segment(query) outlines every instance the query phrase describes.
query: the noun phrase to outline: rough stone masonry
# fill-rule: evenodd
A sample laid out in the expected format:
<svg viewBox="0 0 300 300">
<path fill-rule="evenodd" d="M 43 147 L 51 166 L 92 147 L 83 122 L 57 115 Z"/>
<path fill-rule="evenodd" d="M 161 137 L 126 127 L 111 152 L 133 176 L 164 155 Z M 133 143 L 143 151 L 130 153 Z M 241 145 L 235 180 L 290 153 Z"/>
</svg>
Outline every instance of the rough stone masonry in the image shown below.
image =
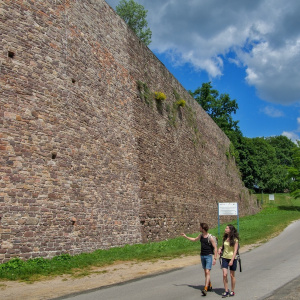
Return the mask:
<svg viewBox="0 0 300 300">
<path fill-rule="evenodd" d="M 217 225 L 217 202 L 238 202 L 241 216 L 257 212 L 256 201 L 244 186 L 230 151 L 230 141 L 159 60 L 135 35 L 104 0 L 0 0 L 0 72 L 1 97 L 0 102 L 0 232 L 1 238 L 0 263 L 17 256 L 25 259 L 37 257 L 51 257 L 63 253 L 75 254 L 129 244 L 161 240 L 178 236 L 182 230 L 186 232 L 197 232 L 201 221 Z M 166 100 L 155 100 L 155 91 L 166 94 Z"/>
</svg>

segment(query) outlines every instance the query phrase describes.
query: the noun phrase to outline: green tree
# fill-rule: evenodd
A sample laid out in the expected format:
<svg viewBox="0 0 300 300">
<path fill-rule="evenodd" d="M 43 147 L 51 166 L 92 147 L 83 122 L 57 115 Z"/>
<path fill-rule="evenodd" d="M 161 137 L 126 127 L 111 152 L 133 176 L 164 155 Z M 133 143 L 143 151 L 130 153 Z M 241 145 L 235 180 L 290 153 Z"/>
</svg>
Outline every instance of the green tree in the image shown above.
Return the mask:
<svg viewBox="0 0 300 300">
<path fill-rule="evenodd" d="M 150 29 L 148 28 L 148 24 L 146 19 L 148 10 L 143 9 L 145 8 L 141 5 L 132 0 L 121 0 L 117 6 L 116 7 L 116 11 L 117 13 L 128 25 L 145 44 L 148 45 L 151 43 L 151 39 L 152 33 Z"/>
<path fill-rule="evenodd" d="M 209 83 L 204 83 L 193 92 L 189 91 L 189 92 L 194 98 L 215 122 L 228 137 L 232 143 L 234 147 L 234 156 L 237 162 L 239 162 L 239 156 L 236 150 L 239 144 L 242 137 L 242 133 L 238 125 L 238 121 L 234 121 L 232 115 L 236 113 L 238 106 L 236 100 L 231 100 L 229 94 L 221 94 L 219 97 L 219 92 L 215 89 L 212 88 L 211 82 L 207 82 Z"/>
<path fill-rule="evenodd" d="M 294 147 L 293 152 L 292 161 L 293 159 L 293 166 L 289 167 L 288 170 L 288 178 L 292 179 L 291 180 L 290 188 L 291 192 L 291 195 L 296 198 L 300 198 L 300 141 L 297 141 L 297 145 Z"/>
<path fill-rule="evenodd" d="M 231 100 L 228 94 L 220 94 L 217 90 L 212 88 L 211 82 L 204 83 L 193 92 L 189 91 L 194 98 L 211 117 L 229 138 L 233 146 L 230 152 L 234 157 L 242 175 L 242 179 L 246 187 L 252 190 L 259 187 L 259 191 L 270 192 L 283 192 L 290 187 L 291 181 L 287 176 L 287 167 L 293 166 L 292 153 L 293 153 L 294 143 L 286 137 L 280 136 L 265 138 L 249 138 L 243 137 L 238 125 L 238 121 L 234 121 L 232 115 L 236 113 L 238 106 L 236 100 Z M 296 186 L 299 182 L 295 179 L 292 183 Z M 300 194 L 300 182 L 299 184 L 299 196 Z M 299 162 L 300 160 L 300 149 L 299 151 Z M 293 170 L 293 175 L 297 171 Z"/>
<path fill-rule="evenodd" d="M 238 142 L 237 150 L 239 154 L 239 160 L 238 164 L 242 175 L 242 179 L 246 187 L 252 190 L 255 186 L 260 186 L 257 184 L 261 184 L 258 181 L 259 166 L 257 161 L 255 158 L 256 149 L 255 149 L 251 139 L 249 138 L 243 137 L 239 139 L 239 144 Z"/>
<path fill-rule="evenodd" d="M 229 94 L 221 94 L 220 96 L 218 91 L 212 88 L 211 82 L 207 82 L 209 83 L 204 83 L 193 92 L 190 91 L 190 93 L 194 98 L 224 132 L 230 139 L 235 146 L 236 142 L 232 140 L 236 138 L 236 135 L 242 135 L 238 125 L 238 121 L 234 121 L 232 115 L 236 113 L 238 106 L 236 100 L 231 100 Z"/>
<path fill-rule="evenodd" d="M 279 160 L 281 165 L 287 166 L 291 166 L 293 165 L 293 161 L 292 157 L 294 148 L 295 148 L 295 144 L 288 138 L 285 136 L 280 135 L 280 136 L 269 137 L 265 139 L 274 147 L 276 152 L 276 156 Z"/>
<path fill-rule="evenodd" d="M 239 165 L 242 175 L 242 179 L 248 189 L 261 189 L 266 192 L 283 192 L 290 187 L 290 181 L 287 177 L 287 166 L 280 161 L 275 147 L 269 142 L 269 138 L 247 138 L 243 137 L 240 141 L 240 143 L 237 148 L 239 155 Z M 281 141 L 285 139 L 277 138 Z M 286 145 L 290 145 L 288 141 Z"/>
</svg>

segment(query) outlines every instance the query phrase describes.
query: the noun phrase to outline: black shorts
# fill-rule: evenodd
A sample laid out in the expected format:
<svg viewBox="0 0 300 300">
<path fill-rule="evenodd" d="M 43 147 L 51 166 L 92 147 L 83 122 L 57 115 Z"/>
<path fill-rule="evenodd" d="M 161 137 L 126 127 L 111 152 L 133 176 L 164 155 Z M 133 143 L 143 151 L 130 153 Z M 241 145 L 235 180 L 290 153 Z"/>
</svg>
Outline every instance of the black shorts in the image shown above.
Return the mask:
<svg viewBox="0 0 300 300">
<path fill-rule="evenodd" d="M 229 266 L 229 261 L 230 263 L 231 259 L 222 258 L 222 270 L 223 268 L 228 269 L 228 267 L 229 267 L 231 271 L 236 271 L 237 267 L 237 259 L 234 259 L 232 266 Z"/>
</svg>

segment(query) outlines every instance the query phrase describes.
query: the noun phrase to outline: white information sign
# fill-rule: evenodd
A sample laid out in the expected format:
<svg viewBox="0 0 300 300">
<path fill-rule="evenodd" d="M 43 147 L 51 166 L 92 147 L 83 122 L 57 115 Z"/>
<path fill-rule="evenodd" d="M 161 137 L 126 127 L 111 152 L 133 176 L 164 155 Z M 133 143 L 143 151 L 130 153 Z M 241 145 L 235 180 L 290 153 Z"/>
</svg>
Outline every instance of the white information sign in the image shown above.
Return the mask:
<svg viewBox="0 0 300 300">
<path fill-rule="evenodd" d="M 237 203 L 219 203 L 219 215 L 238 215 L 238 207 Z"/>
<path fill-rule="evenodd" d="M 269 200 L 275 200 L 274 194 L 269 194 Z"/>
</svg>

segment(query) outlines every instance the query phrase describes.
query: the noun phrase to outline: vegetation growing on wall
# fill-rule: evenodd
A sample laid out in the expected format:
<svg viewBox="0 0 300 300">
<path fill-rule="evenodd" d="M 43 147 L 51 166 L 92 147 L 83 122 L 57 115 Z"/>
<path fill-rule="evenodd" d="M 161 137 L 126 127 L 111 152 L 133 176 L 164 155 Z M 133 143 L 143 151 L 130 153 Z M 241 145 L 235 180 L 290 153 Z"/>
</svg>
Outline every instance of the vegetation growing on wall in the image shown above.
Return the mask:
<svg viewBox="0 0 300 300">
<path fill-rule="evenodd" d="M 168 105 L 166 109 L 168 114 L 169 124 L 175 127 L 177 126 L 177 122 L 178 110 L 179 107 L 184 106 L 182 100 L 185 102 L 174 88 L 173 90 L 173 94 L 175 98 L 175 102 L 174 102 L 170 105 Z"/>
<path fill-rule="evenodd" d="M 162 92 L 155 92 L 155 99 L 158 101 L 162 101 L 166 99 L 166 95 Z"/>
<path fill-rule="evenodd" d="M 233 144 L 232 145 L 232 141 L 229 146 L 229 147 L 228 151 L 227 149 L 225 153 L 227 157 L 228 158 L 234 158 L 236 161 L 238 158 L 238 153 Z"/>
<path fill-rule="evenodd" d="M 149 89 L 147 84 L 141 81 L 137 81 L 137 86 L 139 93 L 140 98 L 150 107 L 153 107 L 153 101 L 156 100 L 156 107 L 159 113 L 163 115 L 164 108 L 167 113 L 168 122 L 172 127 L 177 127 L 178 117 L 180 115 L 182 119 L 180 108 L 185 108 L 185 115 L 187 123 L 192 130 L 193 134 L 192 140 L 195 145 L 199 142 L 201 134 L 200 134 L 197 123 L 197 117 L 196 113 L 186 102 L 174 88 L 173 91 L 173 95 L 175 99 L 173 102 L 164 104 L 164 103 L 167 98 L 166 94 L 162 92 L 153 92 Z"/>
<path fill-rule="evenodd" d="M 177 101 L 176 100 L 175 105 L 178 107 L 184 107 L 186 105 L 186 101 L 183 99 L 181 99 Z"/>
<path fill-rule="evenodd" d="M 155 96 L 156 104 L 157 109 L 160 114 L 163 114 L 164 106 L 163 104 L 165 99 L 166 99 L 166 95 L 164 93 L 160 92 L 155 92 Z"/>
<path fill-rule="evenodd" d="M 139 93 L 140 98 L 145 101 L 148 105 L 152 107 L 153 103 L 153 92 L 152 94 L 150 90 L 147 85 L 147 84 L 141 81 L 137 81 L 137 85 Z"/>
<path fill-rule="evenodd" d="M 185 108 L 185 113 L 188 124 L 192 129 L 193 131 L 194 136 L 193 136 L 192 140 L 195 146 L 196 145 L 199 143 L 201 136 L 197 123 L 197 115 L 195 111 L 188 105 L 186 105 Z"/>
</svg>

